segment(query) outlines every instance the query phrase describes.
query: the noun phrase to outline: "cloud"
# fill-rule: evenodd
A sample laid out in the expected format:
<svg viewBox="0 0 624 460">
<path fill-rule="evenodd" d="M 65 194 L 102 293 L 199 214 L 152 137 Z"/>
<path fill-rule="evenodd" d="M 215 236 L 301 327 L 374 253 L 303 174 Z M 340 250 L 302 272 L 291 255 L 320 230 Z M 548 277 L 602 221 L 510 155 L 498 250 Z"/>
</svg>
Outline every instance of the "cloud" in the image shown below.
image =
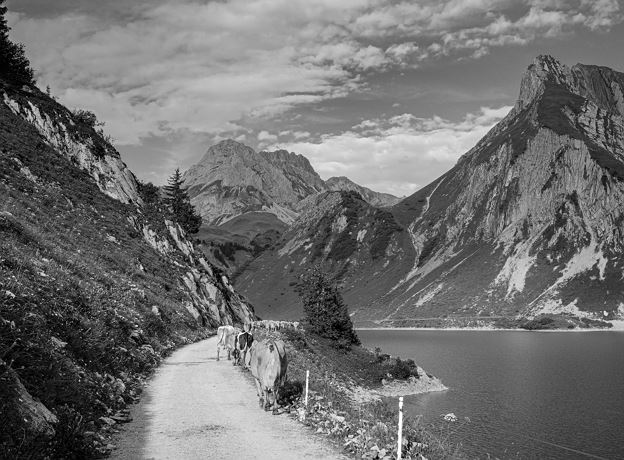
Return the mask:
<svg viewBox="0 0 624 460">
<path fill-rule="evenodd" d="M 471 148 L 499 121 L 512 109 L 509 105 L 498 108 L 482 107 L 478 112 L 467 114 L 461 121 L 453 122 L 436 116 L 429 118 L 418 118 L 408 113 L 381 119 L 365 120 L 344 133 L 322 136 L 320 142 L 299 141 L 280 143 L 279 147 L 305 155 L 324 179 L 334 176 L 347 175 L 356 182 L 377 191 L 386 192 L 399 196 L 411 194 L 451 168 L 460 156 Z"/>
<path fill-rule="evenodd" d="M 8 17 L 16 39 L 25 43 L 42 85 L 49 85 L 62 102 L 96 111 L 107 124 L 109 132 L 123 144 L 139 145 L 146 136 L 168 136 L 180 129 L 203 134 L 230 131 L 233 123 L 246 117 L 268 119 L 296 107 L 344 97 L 367 88 L 367 75 L 422 63 L 433 59 L 465 57 L 480 58 L 493 47 L 525 45 L 542 37 L 560 37 L 575 29 L 606 30 L 623 21 L 618 0 L 524 0 L 425 0 L 417 2 L 398 2 L 390 0 L 238 0 L 203 2 L 184 0 L 177 2 L 112 2 L 65 0 L 59 3 L 57 16 L 47 0 L 29 0 Z"/>
</svg>

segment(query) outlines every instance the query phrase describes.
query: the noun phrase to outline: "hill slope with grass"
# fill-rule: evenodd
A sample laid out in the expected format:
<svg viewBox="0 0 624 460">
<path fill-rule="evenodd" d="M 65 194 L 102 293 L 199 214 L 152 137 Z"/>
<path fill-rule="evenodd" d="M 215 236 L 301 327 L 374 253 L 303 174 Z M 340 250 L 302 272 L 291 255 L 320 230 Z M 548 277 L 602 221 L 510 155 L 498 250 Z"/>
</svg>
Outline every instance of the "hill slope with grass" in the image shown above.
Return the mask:
<svg viewBox="0 0 624 460">
<path fill-rule="evenodd" d="M 88 123 L 31 85 L 18 85 L 0 76 L 0 296 L 0 430 L 0 458 L 94 458 L 107 452 L 107 435 L 115 424 L 127 418 L 125 406 L 137 397 L 141 380 L 173 348 L 206 336 L 219 324 L 243 323 L 254 317 L 253 309 L 233 289 L 227 277 L 205 261 L 178 225 L 163 219 L 159 209 L 144 205 L 140 186 L 107 140 Z"/>
</svg>

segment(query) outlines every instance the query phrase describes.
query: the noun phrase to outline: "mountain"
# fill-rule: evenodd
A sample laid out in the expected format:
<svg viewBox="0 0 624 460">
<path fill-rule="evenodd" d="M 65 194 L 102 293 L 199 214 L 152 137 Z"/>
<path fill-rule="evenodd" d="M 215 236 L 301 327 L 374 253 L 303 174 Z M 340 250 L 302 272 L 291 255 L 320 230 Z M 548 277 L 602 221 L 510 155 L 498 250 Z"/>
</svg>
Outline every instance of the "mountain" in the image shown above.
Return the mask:
<svg viewBox="0 0 624 460">
<path fill-rule="evenodd" d="M 322 192 L 326 190 L 325 184 L 318 174 L 304 156 L 284 150 L 278 150 L 273 152 L 261 151 L 259 154 L 280 171 L 287 178 L 299 200 L 316 193 Z"/>
<path fill-rule="evenodd" d="M 183 177 L 192 203 L 207 223 L 217 225 L 245 212 L 268 211 L 274 214 L 281 220 L 288 223 L 294 221 L 295 213 L 288 208 L 302 197 L 294 189 L 290 182 L 281 171 L 270 163 L 262 156 L 249 147 L 231 140 L 225 140 L 210 148 L 199 162 L 184 173 Z"/>
<path fill-rule="evenodd" d="M 357 191 L 374 205 L 386 205 L 399 200 L 388 194 L 378 193 L 356 184 L 344 177 L 323 181 L 304 156 L 284 150 L 255 152 L 252 148 L 232 140 L 224 140 L 210 147 L 199 163 L 193 166 L 184 173 L 184 181 L 190 195 L 192 204 L 197 208 L 208 225 L 220 225 L 237 216 L 252 212 L 269 212 L 288 225 L 292 223 L 298 214 L 299 202 L 311 195 L 331 190 Z"/>
<path fill-rule="evenodd" d="M 229 273 L 238 273 L 260 253 L 274 245 L 305 208 L 306 198 L 331 190 L 355 190 L 372 202 L 384 205 L 398 199 L 390 195 L 377 193 L 356 184 L 346 178 L 334 178 L 324 182 L 304 156 L 284 150 L 255 152 L 252 148 L 232 140 L 225 140 L 210 148 L 199 163 L 191 167 L 183 176 L 192 202 L 204 219 L 204 224 L 198 235 L 203 253 L 207 259 Z"/>
<path fill-rule="evenodd" d="M 177 224 L 163 218 L 163 207 L 146 201 L 142 188 L 112 145 L 89 123 L 31 85 L 17 85 L 0 75 L 0 288 L 0 415 L 0 458 L 95 458 L 107 452 L 107 438 L 117 420 L 124 420 L 126 405 L 137 397 L 143 378 L 175 347 L 205 337 L 219 324 L 243 323 L 255 317 L 252 307 L 233 288 L 227 276 L 206 261 Z"/>
<path fill-rule="evenodd" d="M 264 252 L 249 263 L 235 279 L 236 288 L 247 294 L 260 316 L 277 317 L 293 320 L 300 318 L 302 312 L 298 292 L 299 277 L 313 264 L 323 262 L 324 268 L 343 280 L 343 292 L 352 304 L 356 298 L 360 303 L 377 294 L 377 284 L 390 281 L 401 274 L 395 271 L 401 264 L 391 264 L 388 260 L 403 257 L 397 251 L 408 243 L 407 234 L 389 211 L 373 207 L 356 192 L 337 191 L 312 195 L 302 202 L 302 213 L 284 234 L 276 248 Z"/>
<path fill-rule="evenodd" d="M 546 313 L 594 319 L 624 319 L 624 292 L 621 288 L 623 267 L 624 193 L 624 74 L 607 68 L 578 64 L 570 68 L 549 56 L 537 57 L 522 77 L 519 99 L 509 114 L 455 164 L 449 172 L 388 210 L 402 231 L 389 230 L 382 238 L 390 240 L 383 255 L 371 264 L 366 253 L 379 238 L 358 242 L 357 249 L 338 268 L 330 256 L 337 239 L 325 237 L 321 229 L 330 226 L 340 235 L 349 207 L 341 206 L 313 218 L 302 216 L 294 224 L 300 233 L 288 233 L 276 249 L 262 255 L 252 266 L 266 265 L 261 274 L 243 273 L 236 282 L 263 315 L 274 310 L 277 300 L 266 295 L 259 279 L 279 280 L 275 274 L 289 275 L 275 288 L 288 296 L 306 263 L 322 263 L 342 284 L 346 301 L 350 304 L 356 322 L 399 326 L 421 324 L 443 318 L 446 324 L 498 323 L 521 317 L 530 318 Z M 367 223 L 349 228 L 349 237 L 358 239 Z M 294 293 L 289 299 L 295 317 L 301 310 Z M 297 234 L 309 235 L 303 241 Z"/>
<path fill-rule="evenodd" d="M 379 207 L 389 207 L 399 202 L 401 199 L 390 194 L 377 192 L 365 187 L 358 185 L 346 177 L 341 176 L 339 177 L 332 177 L 325 181 L 325 184 L 328 190 L 335 191 L 357 191 L 362 197 L 362 198 L 372 205 Z"/>
</svg>

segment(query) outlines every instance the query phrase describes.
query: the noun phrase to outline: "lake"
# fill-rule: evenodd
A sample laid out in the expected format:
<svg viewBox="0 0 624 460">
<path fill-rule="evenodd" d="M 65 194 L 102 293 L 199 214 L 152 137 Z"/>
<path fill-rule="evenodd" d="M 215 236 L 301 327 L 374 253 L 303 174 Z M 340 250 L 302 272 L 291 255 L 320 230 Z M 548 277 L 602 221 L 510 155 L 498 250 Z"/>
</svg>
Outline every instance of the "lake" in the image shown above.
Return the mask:
<svg viewBox="0 0 624 460">
<path fill-rule="evenodd" d="M 386 353 L 404 358 L 412 358 L 428 372 L 439 377 L 449 389 L 445 392 L 405 397 L 406 414 L 413 417 L 421 415 L 427 424 L 433 424 L 432 430 L 451 437 L 470 458 L 487 458 L 488 454 L 503 459 L 512 458 L 525 459 L 624 458 L 624 332 L 529 332 L 513 331 L 357 330 L 364 346 L 373 349 L 378 346 Z M 440 414 L 455 413 L 459 420 L 453 423 L 443 421 Z"/>
</svg>

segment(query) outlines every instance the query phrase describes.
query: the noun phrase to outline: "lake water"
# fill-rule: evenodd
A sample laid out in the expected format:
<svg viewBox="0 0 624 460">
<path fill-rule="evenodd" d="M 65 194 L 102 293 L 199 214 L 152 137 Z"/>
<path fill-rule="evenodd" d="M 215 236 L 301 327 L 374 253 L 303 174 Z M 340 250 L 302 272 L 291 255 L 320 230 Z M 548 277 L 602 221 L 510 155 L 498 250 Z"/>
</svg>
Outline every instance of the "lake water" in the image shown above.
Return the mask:
<svg viewBox="0 0 624 460">
<path fill-rule="evenodd" d="M 400 331 L 359 330 L 358 335 L 367 348 L 381 347 L 384 353 L 413 359 L 427 371 L 439 377 L 450 390 L 444 392 L 406 397 L 406 414 L 414 417 L 422 414 L 424 422 L 433 425 L 432 430 L 451 437 L 470 458 L 520 458 L 558 459 L 593 458 L 624 459 L 624 332 L 551 332 L 489 331 Z M 459 420 L 454 423 L 443 422 L 441 415 L 454 412 Z"/>
</svg>

